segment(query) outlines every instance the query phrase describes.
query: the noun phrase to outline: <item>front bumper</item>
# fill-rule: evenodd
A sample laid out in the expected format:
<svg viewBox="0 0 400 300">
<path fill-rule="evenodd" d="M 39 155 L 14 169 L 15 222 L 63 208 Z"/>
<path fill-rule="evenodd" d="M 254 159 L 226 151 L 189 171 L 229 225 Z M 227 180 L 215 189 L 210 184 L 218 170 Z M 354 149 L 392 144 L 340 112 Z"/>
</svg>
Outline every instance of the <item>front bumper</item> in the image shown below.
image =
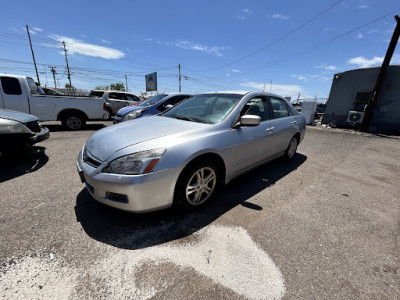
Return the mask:
<svg viewBox="0 0 400 300">
<path fill-rule="evenodd" d="M 41 130 L 38 134 L 37 132 L 33 138 L 31 138 L 33 143 L 30 144 L 35 144 L 39 142 L 43 141 L 49 138 L 50 136 L 50 132 L 48 128 L 46 127 L 41 127 Z"/>
<path fill-rule="evenodd" d="M 180 168 L 169 169 L 151 173 L 138 175 L 129 175 L 102 173 L 101 170 L 108 164 L 104 162 L 99 167 L 93 167 L 83 161 L 82 151 L 78 155 L 77 168 L 82 182 L 85 183 L 87 189 L 94 199 L 106 205 L 130 212 L 146 212 L 166 208 L 172 205 L 175 185 L 180 172 Z"/>
<path fill-rule="evenodd" d="M 49 138 L 50 134 L 50 132 L 48 128 L 44 127 L 40 127 L 40 132 L 36 133 L 18 133 L 0 134 L 0 143 L 1 143 L 3 147 L 13 149 L 11 148 L 16 148 L 20 147 L 25 144 L 33 145 Z"/>
</svg>

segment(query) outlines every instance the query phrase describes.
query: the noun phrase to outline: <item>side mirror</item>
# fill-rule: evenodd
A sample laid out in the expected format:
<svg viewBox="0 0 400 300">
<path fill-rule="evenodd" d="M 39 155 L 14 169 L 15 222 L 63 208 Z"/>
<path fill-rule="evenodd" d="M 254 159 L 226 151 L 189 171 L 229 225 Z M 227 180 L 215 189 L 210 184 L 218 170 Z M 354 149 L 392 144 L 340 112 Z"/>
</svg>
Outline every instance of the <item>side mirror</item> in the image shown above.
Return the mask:
<svg viewBox="0 0 400 300">
<path fill-rule="evenodd" d="M 166 110 L 171 108 L 174 106 L 170 104 L 166 105 L 165 108 Z"/>
<path fill-rule="evenodd" d="M 258 126 L 261 122 L 261 118 L 260 116 L 252 115 L 245 115 L 240 118 L 240 125 L 243 126 Z"/>
</svg>

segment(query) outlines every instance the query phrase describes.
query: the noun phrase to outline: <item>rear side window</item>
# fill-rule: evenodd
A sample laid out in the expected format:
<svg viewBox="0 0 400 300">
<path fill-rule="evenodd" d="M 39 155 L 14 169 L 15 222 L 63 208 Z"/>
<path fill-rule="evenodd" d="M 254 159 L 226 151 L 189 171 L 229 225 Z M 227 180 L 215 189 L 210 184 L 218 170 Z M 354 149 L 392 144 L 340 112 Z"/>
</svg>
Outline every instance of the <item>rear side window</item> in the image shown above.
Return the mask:
<svg viewBox="0 0 400 300">
<path fill-rule="evenodd" d="M 289 111 L 285 101 L 281 99 L 274 98 L 270 98 L 270 100 L 272 107 L 274 118 L 282 118 L 290 116 L 290 112 Z"/>
<path fill-rule="evenodd" d="M 1 77 L 0 79 L 2 87 L 4 93 L 10 95 L 21 95 L 22 93 L 21 87 L 18 79 L 17 78 L 9 77 Z"/>
<path fill-rule="evenodd" d="M 92 91 L 89 93 L 89 97 L 102 97 L 104 93 L 104 91 Z"/>
<path fill-rule="evenodd" d="M 37 86 L 35 82 L 32 78 L 28 77 L 26 78 L 30 88 L 32 94 L 39 94 L 39 91 Z"/>
</svg>

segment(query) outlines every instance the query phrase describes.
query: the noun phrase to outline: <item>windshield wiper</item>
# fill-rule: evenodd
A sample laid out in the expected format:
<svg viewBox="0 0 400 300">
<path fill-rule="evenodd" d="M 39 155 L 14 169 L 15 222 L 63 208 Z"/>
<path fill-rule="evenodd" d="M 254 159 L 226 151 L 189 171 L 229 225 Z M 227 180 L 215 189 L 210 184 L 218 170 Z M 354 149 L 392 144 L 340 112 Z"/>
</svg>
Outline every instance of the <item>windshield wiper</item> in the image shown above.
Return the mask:
<svg viewBox="0 0 400 300">
<path fill-rule="evenodd" d="M 196 122 L 196 120 L 185 116 L 176 116 L 176 119 L 184 120 L 189 121 Z"/>
</svg>

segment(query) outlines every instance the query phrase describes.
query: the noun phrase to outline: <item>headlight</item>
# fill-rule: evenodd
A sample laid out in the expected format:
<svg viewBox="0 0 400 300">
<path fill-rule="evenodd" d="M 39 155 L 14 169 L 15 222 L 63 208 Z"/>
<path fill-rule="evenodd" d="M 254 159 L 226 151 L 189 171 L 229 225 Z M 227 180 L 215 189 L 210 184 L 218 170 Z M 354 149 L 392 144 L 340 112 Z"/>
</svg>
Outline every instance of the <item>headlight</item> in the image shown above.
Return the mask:
<svg viewBox="0 0 400 300">
<path fill-rule="evenodd" d="M 25 125 L 19 122 L 12 120 L 4 119 L 0 119 L 0 133 L 6 134 L 21 133 L 28 133 L 33 134 Z"/>
<path fill-rule="evenodd" d="M 134 119 L 141 115 L 141 113 L 145 110 L 142 110 L 138 109 L 140 110 L 135 110 L 131 112 L 126 115 L 125 116 L 122 120 L 122 122 Z"/>
<path fill-rule="evenodd" d="M 166 148 L 159 148 L 135 153 L 118 158 L 110 162 L 101 172 L 107 173 L 111 173 L 132 175 L 143 174 L 152 172 L 166 151 Z"/>
</svg>

